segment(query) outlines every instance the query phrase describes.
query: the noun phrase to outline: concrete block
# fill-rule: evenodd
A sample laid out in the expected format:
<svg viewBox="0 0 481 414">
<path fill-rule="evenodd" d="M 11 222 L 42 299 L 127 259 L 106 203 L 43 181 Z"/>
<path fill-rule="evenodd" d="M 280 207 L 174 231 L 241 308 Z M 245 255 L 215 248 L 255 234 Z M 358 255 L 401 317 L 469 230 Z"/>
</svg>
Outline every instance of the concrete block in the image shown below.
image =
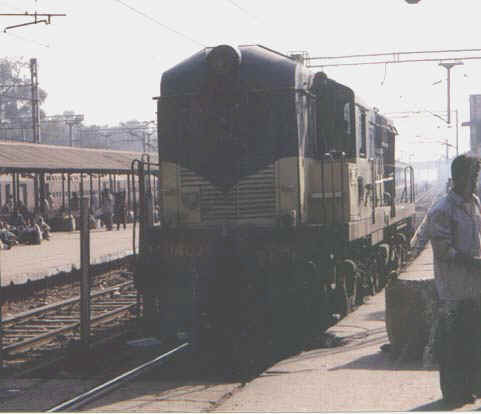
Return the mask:
<svg viewBox="0 0 481 414">
<path fill-rule="evenodd" d="M 436 293 L 434 283 L 434 279 L 426 280 L 396 280 L 390 283 L 386 288 L 385 294 L 386 302 L 386 327 L 391 345 L 391 354 L 393 358 L 404 360 L 421 360 L 426 347 L 430 342 L 432 327 L 435 319 L 436 303 Z"/>
</svg>

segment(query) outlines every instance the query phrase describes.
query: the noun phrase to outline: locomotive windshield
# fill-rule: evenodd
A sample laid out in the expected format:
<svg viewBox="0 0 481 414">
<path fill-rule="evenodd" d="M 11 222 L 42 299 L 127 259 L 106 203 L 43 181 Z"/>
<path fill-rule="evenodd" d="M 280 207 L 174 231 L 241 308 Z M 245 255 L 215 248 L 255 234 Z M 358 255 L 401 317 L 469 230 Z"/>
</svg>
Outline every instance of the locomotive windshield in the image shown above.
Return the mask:
<svg viewBox="0 0 481 414">
<path fill-rule="evenodd" d="M 162 127 L 162 134 L 159 146 L 161 157 L 171 159 L 209 179 L 213 183 L 221 187 L 233 186 L 240 178 L 251 174 L 286 154 L 294 154 L 297 149 L 294 141 L 288 137 L 296 136 L 295 123 L 292 118 L 294 106 L 293 93 L 253 90 L 241 95 L 227 95 L 223 100 L 218 93 L 216 100 L 211 100 L 200 94 L 161 99 L 159 113 L 163 116 L 159 123 Z"/>
</svg>

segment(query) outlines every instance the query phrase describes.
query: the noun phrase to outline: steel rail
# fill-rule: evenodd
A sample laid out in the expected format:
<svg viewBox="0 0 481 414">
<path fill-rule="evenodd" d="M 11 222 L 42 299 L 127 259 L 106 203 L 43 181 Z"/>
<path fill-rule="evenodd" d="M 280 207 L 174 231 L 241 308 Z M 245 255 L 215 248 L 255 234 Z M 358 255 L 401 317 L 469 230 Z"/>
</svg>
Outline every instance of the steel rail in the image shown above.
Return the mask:
<svg viewBox="0 0 481 414">
<path fill-rule="evenodd" d="M 30 338 L 19 342 L 4 346 L 1 351 L 5 352 L 18 351 L 28 349 L 32 347 L 32 345 L 36 345 L 49 342 L 56 336 L 76 329 L 80 327 L 80 321 L 59 328 Z M 106 312 L 91 318 L 91 322 L 92 326 L 116 316 L 121 313 L 128 311 L 136 306 L 136 302 L 108 312 Z"/>
<path fill-rule="evenodd" d="M 22 322 L 26 321 L 31 323 L 47 325 L 64 325 L 47 331 L 43 330 L 41 334 L 37 335 L 35 334 L 18 342 L 11 342 L 7 345 L 3 344 L 2 351 L 7 353 L 10 352 L 31 349 L 34 345 L 38 345 L 50 342 L 58 335 L 73 331 L 80 327 L 80 321 L 76 318 L 70 318 L 74 321 L 67 320 L 65 315 L 56 320 L 54 315 L 45 322 L 35 319 L 27 320 L 43 313 L 54 311 L 66 306 L 78 304 L 80 300 L 79 296 L 65 301 L 32 310 L 13 317 L 8 319 L 8 325 L 12 327 L 4 329 L 3 335 L 11 333 L 15 336 L 16 322 Z M 105 304 L 101 303 L 97 304 L 104 309 L 116 307 L 104 312 L 99 311 L 94 313 L 91 319 L 92 327 L 102 322 L 113 319 L 122 313 L 129 311 L 137 306 L 135 299 L 131 301 L 122 298 L 119 302 L 112 301 Z M 102 300 L 102 296 L 117 291 L 122 288 L 133 284 L 133 281 L 128 281 L 115 286 L 101 291 L 97 291 L 92 294 L 92 297 Z M 40 327 L 20 326 L 16 329 L 24 327 L 24 331 L 20 333 L 24 336 L 28 335 L 28 330 L 40 329 Z"/>
<path fill-rule="evenodd" d="M 68 410 L 76 411 L 81 407 L 97 399 L 114 390 L 125 383 L 132 380 L 140 375 L 145 373 L 156 366 L 162 364 L 172 355 L 188 348 L 191 345 L 187 342 L 125 373 L 76 397 L 51 408 L 45 412 L 60 412 Z"/>
<path fill-rule="evenodd" d="M 55 310 L 61 307 L 66 306 L 77 303 L 80 299 L 80 295 L 73 298 L 36 308 L 32 310 L 21 313 L 8 318 L 3 319 L 2 325 L 15 323 L 27 318 L 34 316 L 50 311 Z M 91 293 L 91 298 L 93 298 L 114 292 L 126 286 L 133 285 L 134 281 L 127 281 L 118 285 L 102 290 L 97 290 Z"/>
</svg>

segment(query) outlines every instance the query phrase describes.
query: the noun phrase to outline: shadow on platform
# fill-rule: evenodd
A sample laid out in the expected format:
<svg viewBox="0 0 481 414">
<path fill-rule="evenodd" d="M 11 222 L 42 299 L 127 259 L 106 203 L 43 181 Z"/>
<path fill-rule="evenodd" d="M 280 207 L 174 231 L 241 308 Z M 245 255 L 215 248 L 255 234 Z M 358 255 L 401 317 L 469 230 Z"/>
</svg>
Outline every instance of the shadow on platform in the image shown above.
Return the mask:
<svg viewBox="0 0 481 414">
<path fill-rule="evenodd" d="M 364 320 L 373 321 L 385 321 L 385 311 L 384 310 L 380 311 L 372 312 L 368 314 L 363 318 Z"/>
<path fill-rule="evenodd" d="M 289 357 L 276 363 L 276 365 L 283 366 L 302 361 L 306 361 L 319 358 L 321 356 L 328 356 L 334 354 L 339 354 L 352 352 L 353 350 L 357 350 L 375 345 L 379 345 L 380 346 L 388 341 L 387 336 L 382 336 L 381 338 L 377 337 L 357 343 L 355 342 L 342 344 L 343 345 L 326 348 L 325 347 L 313 348 L 310 349 Z"/>
<path fill-rule="evenodd" d="M 401 370 L 418 371 L 434 371 L 434 368 L 424 368 L 421 361 L 406 361 L 401 362 L 391 359 L 390 354 L 386 352 L 379 351 L 379 352 L 361 357 L 348 363 L 347 364 L 332 368 L 328 371 L 334 371 L 346 369 L 380 370 L 386 371 L 389 370 L 397 371 Z"/>
<path fill-rule="evenodd" d="M 452 407 L 450 407 L 441 399 L 440 399 L 430 403 L 422 405 L 411 410 L 409 411 L 448 411 L 452 410 Z"/>
<path fill-rule="evenodd" d="M 472 404 L 461 406 L 454 406 L 444 402 L 442 399 L 417 407 L 409 411 L 472 411 L 470 412 L 477 411 L 481 411 L 481 407 L 472 408 L 471 406 Z M 474 404 L 478 404 L 477 400 Z"/>
</svg>

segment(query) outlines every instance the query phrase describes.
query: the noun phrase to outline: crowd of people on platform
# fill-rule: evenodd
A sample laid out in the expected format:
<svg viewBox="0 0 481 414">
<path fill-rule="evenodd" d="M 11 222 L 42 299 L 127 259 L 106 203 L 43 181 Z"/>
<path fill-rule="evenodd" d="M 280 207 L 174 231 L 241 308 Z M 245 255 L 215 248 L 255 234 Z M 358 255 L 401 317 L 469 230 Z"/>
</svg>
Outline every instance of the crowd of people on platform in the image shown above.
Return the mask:
<svg viewBox="0 0 481 414">
<path fill-rule="evenodd" d="M 50 240 L 51 224 L 61 222 L 71 222 L 70 226 L 63 227 L 65 229 L 72 230 L 80 228 L 80 199 L 77 193 L 73 192 L 70 201 L 70 208 L 56 208 L 52 195 L 48 193 L 41 203 L 41 207 L 30 211 L 19 199 L 15 205 L 12 194 L 0 209 L 0 248 L 9 249 L 18 244 L 41 244 L 42 240 Z M 93 198 L 89 204 L 89 229 L 105 227 L 107 231 L 113 230 L 115 224 L 118 231 L 122 225 L 125 230 L 128 219 L 133 219 L 133 213 L 127 210 L 125 190 L 112 194 L 107 188 L 101 192 L 100 200 Z"/>
<path fill-rule="evenodd" d="M 20 200 L 15 211 L 13 204 L 13 198 L 11 195 L 0 211 L 0 247 L 4 249 L 9 249 L 18 244 L 39 244 L 44 240 L 50 240 L 50 227 L 47 223 L 43 215 L 37 210 L 30 212 Z"/>
</svg>

